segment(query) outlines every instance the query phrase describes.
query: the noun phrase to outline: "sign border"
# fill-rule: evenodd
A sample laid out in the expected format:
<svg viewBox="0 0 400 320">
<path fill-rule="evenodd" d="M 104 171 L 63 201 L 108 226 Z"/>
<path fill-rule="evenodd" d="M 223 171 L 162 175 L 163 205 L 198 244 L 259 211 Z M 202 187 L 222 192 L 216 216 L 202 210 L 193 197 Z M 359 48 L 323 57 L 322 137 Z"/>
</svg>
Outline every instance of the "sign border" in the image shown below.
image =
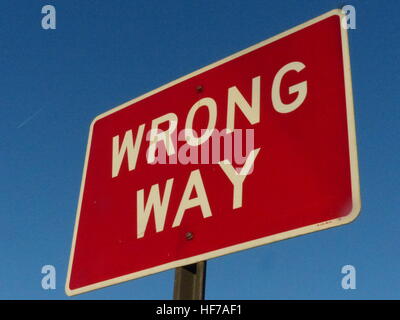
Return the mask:
<svg viewBox="0 0 400 320">
<path fill-rule="evenodd" d="M 182 266 L 202 261 L 243 250 L 294 237 L 338 226 L 349 223 L 355 220 L 359 214 L 361 206 L 357 150 L 352 85 L 347 28 L 341 27 L 341 35 L 345 86 L 347 121 L 351 178 L 352 202 L 353 206 L 351 212 L 346 216 L 291 230 L 253 240 L 183 259 L 171 262 L 147 269 L 96 283 L 75 289 L 69 289 L 73 258 L 74 254 L 84 188 L 85 184 L 88 160 L 92 137 L 93 127 L 96 121 L 161 91 L 165 89 L 225 63 L 289 35 L 332 16 L 337 15 L 341 18 L 345 17 L 341 9 L 334 9 L 328 12 L 270 38 L 218 61 L 177 79 L 138 97 L 95 117 L 90 126 L 78 204 L 69 261 L 67 277 L 65 287 L 65 292 L 68 296 L 72 296 L 108 286 L 135 279 Z"/>
</svg>

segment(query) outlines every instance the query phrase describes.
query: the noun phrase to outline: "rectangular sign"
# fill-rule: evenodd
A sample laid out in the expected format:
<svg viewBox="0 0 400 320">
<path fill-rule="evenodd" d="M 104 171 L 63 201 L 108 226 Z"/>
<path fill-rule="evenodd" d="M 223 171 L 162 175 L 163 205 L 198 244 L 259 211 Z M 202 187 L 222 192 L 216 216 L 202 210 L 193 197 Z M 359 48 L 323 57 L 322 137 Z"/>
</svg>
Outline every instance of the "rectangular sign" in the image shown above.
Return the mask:
<svg viewBox="0 0 400 320">
<path fill-rule="evenodd" d="M 347 30 L 341 27 L 342 12 L 334 10 L 319 17 L 179 79 L 96 117 L 91 124 L 65 292 L 72 295 L 276 241 L 352 222 L 360 211 L 359 183 Z"/>
</svg>

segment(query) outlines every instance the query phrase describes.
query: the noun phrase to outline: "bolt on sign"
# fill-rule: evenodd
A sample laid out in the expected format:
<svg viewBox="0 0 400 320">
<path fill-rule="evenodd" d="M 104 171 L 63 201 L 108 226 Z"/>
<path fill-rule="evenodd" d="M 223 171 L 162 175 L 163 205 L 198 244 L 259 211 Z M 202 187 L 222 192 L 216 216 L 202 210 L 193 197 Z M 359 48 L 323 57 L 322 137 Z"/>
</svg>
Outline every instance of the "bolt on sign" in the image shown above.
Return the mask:
<svg viewBox="0 0 400 320">
<path fill-rule="evenodd" d="M 352 222 L 360 211 L 359 181 L 347 30 L 341 27 L 342 11 L 334 10 L 172 82 L 96 117 L 91 123 L 65 292 L 72 295 L 280 240 Z"/>
</svg>

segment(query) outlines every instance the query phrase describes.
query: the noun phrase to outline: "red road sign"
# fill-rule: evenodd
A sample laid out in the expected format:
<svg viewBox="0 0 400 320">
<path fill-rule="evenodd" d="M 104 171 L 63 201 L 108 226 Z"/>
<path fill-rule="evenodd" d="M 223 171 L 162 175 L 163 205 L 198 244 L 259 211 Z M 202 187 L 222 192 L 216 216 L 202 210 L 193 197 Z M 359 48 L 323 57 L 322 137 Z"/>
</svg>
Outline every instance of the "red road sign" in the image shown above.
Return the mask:
<svg viewBox="0 0 400 320">
<path fill-rule="evenodd" d="M 66 286 L 67 295 L 72 295 L 184 265 L 295 236 L 344 224 L 354 220 L 360 211 L 358 172 L 347 31 L 341 27 L 341 11 L 335 10 L 177 80 L 98 116 L 91 124 Z M 254 141 L 239 160 L 231 154 L 220 156 L 219 160 L 206 162 L 202 148 L 214 138 L 214 132 L 235 129 L 224 133 L 225 138 L 235 136 L 239 130 L 245 130 Z M 191 132 L 180 132 L 190 127 L 198 134 Z"/>
</svg>

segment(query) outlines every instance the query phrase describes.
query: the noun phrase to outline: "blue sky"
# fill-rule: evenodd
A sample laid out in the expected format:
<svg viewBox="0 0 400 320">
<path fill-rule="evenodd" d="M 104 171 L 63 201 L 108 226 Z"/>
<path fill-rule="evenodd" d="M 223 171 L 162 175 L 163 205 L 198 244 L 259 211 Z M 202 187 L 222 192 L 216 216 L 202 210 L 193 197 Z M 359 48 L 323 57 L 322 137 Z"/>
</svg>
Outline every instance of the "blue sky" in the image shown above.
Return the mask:
<svg viewBox="0 0 400 320">
<path fill-rule="evenodd" d="M 89 126 L 92 119 L 97 115 L 164 84 L 333 9 L 351 3 L 357 10 L 357 29 L 349 32 L 361 186 L 362 210 L 357 220 L 351 224 L 306 235 L 214 259 L 208 262 L 206 292 L 206 299 L 400 299 L 399 212 L 399 135 L 400 119 L 398 87 L 400 75 L 399 2 L 395 0 L 369 0 L 346 2 L 325 0 L 243 1 L 155 1 L 149 0 L 119 1 L 58 1 L 3 0 L 1 4 L 0 91 L 0 299 L 171 299 L 174 274 L 171 270 L 70 298 L 65 295 L 64 288 Z M 53 4 L 57 11 L 57 30 L 41 29 L 41 7 L 47 4 Z M 341 267 L 348 264 L 355 266 L 357 273 L 357 290 L 341 289 Z M 41 267 L 48 264 L 54 265 L 57 271 L 56 290 L 43 290 L 41 286 Z"/>
</svg>

